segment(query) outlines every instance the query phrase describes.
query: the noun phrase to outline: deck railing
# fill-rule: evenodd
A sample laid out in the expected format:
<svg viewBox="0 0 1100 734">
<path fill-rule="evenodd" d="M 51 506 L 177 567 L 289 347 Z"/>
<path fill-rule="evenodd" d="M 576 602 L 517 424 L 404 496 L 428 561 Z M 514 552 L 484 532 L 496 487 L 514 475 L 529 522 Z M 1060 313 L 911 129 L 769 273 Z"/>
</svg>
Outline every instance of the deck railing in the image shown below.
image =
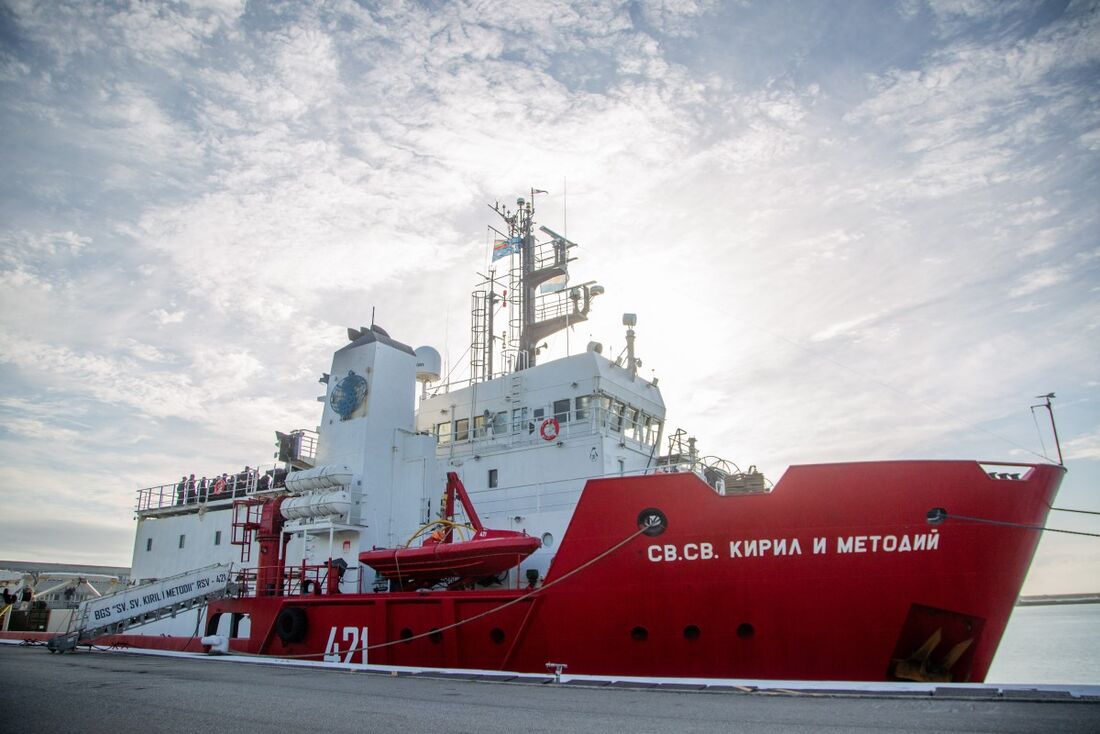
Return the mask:
<svg viewBox="0 0 1100 734">
<path fill-rule="evenodd" d="M 224 480 L 220 477 L 204 480 L 185 480 L 138 489 L 135 511 L 140 512 L 175 507 L 182 508 L 210 503 L 229 502 L 235 498 L 251 495 L 261 488 L 261 480 L 275 465 L 271 465 L 229 475 Z"/>
</svg>

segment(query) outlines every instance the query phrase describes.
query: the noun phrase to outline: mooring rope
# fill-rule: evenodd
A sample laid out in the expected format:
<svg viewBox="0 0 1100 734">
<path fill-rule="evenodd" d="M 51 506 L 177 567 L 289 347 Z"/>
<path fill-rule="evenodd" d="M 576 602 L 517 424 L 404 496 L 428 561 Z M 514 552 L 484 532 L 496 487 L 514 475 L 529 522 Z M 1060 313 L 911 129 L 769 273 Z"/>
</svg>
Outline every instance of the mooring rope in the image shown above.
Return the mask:
<svg viewBox="0 0 1100 734">
<path fill-rule="evenodd" d="M 1051 510 L 1065 512 L 1093 515 L 1100 515 L 1100 511 L 1094 511 L 1075 509 L 1056 507 L 1052 507 Z"/>
<path fill-rule="evenodd" d="M 367 652 L 388 647 L 439 634 L 496 613 L 533 597 L 560 583 L 593 565 L 649 530 L 652 526 L 643 526 L 630 535 L 584 563 L 545 584 L 526 593 L 497 606 L 448 625 L 409 637 L 371 645 L 366 645 L 345 650 L 339 650 L 334 654 L 349 654 L 359 652 Z M 272 657 L 288 659 L 324 658 L 329 652 L 288 655 L 265 655 L 230 650 L 228 654 L 256 657 Z"/>
<path fill-rule="evenodd" d="M 1096 533 L 1052 528 L 1046 526 L 1020 523 L 967 516 L 961 515 L 949 514 L 944 510 L 938 509 L 928 512 L 928 523 L 935 525 L 949 519 L 968 522 L 1042 531 L 1100 538 L 1100 533 Z"/>
</svg>

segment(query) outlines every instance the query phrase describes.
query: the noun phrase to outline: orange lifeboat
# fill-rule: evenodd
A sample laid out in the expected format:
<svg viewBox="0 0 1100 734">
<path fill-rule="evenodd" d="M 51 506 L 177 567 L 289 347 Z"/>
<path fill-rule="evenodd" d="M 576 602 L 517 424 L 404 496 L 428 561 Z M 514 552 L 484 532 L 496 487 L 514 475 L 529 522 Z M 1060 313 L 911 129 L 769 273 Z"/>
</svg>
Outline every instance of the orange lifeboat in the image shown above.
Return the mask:
<svg viewBox="0 0 1100 734">
<path fill-rule="evenodd" d="M 490 529 L 483 526 L 457 474 L 451 472 L 448 477 L 443 518 L 421 528 L 405 547 L 376 549 L 359 553 L 359 560 L 372 568 L 381 576 L 395 582 L 402 590 L 426 588 L 446 582 L 451 588 L 467 585 L 483 578 L 496 576 L 518 565 L 541 545 L 539 539 L 517 531 Z M 465 508 L 469 527 L 454 522 L 455 495 Z M 455 528 L 470 527 L 474 533 L 469 540 L 454 542 Z M 424 532 L 434 527 L 434 532 L 417 547 L 410 545 Z"/>
</svg>

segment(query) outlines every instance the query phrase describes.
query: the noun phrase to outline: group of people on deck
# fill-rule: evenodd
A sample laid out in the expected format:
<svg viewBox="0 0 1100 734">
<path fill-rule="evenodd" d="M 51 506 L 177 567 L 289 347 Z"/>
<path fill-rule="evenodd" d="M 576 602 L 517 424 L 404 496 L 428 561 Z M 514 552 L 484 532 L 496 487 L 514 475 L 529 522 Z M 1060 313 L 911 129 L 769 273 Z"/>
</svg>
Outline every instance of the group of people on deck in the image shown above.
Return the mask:
<svg viewBox="0 0 1100 734">
<path fill-rule="evenodd" d="M 270 470 L 262 474 L 256 469 L 246 466 L 242 471 L 232 475 L 227 473 L 209 478 L 204 476 L 197 480 L 194 474 L 184 475 L 176 486 L 176 504 L 180 505 L 193 503 L 197 501 L 206 501 L 241 496 L 251 491 L 260 491 L 281 486 L 286 473 L 283 469 Z"/>
<path fill-rule="evenodd" d="M 5 586 L 2 590 L 3 603 L 0 607 L 5 607 L 20 601 L 29 602 L 33 600 L 34 592 L 30 586 L 24 586 L 21 591 L 12 592 Z"/>
</svg>

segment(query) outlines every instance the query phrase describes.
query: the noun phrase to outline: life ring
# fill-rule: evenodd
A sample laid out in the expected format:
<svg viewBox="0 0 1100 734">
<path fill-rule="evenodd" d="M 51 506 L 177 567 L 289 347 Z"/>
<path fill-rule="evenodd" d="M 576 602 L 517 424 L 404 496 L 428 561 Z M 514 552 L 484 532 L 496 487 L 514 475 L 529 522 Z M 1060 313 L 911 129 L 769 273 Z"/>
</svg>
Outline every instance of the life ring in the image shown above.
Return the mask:
<svg viewBox="0 0 1100 734">
<path fill-rule="evenodd" d="M 300 642 L 305 638 L 308 626 L 305 609 L 298 607 L 287 607 L 280 611 L 275 622 L 275 630 L 277 635 L 283 643 L 291 643 Z"/>
<path fill-rule="evenodd" d="M 555 417 L 549 417 L 540 425 L 540 436 L 547 441 L 553 441 L 558 437 L 560 429 L 560 425 L 558 421 Z"/>
</svg>

